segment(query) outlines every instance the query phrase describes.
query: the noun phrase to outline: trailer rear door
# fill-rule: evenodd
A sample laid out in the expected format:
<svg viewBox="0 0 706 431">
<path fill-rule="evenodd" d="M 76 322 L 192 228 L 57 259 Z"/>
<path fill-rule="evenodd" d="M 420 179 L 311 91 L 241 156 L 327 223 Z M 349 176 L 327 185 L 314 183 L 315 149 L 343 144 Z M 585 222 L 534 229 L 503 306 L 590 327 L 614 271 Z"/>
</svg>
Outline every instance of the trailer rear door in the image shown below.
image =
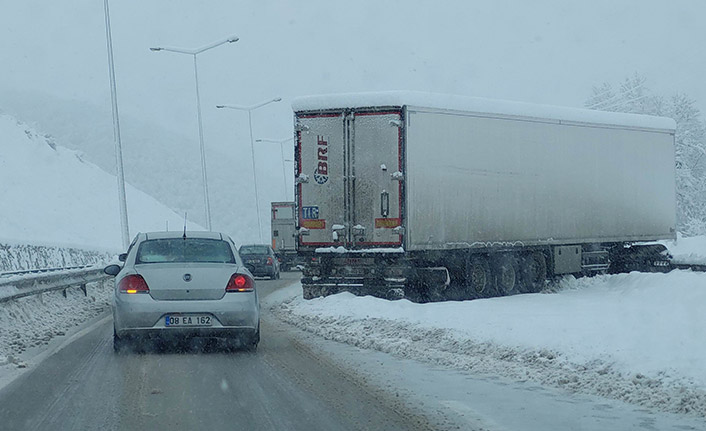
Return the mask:
<svg viewBox="0 0 706 431">
<path fill-rule="evenodd" d="M 297 206 L 300 231 L 307 233 L 299 236 L 300 246 L 324 246 L 345 245 L 346 239 L 345 231 L 337 228 L 346 226 L 346 220 L 344 179 L 346 175 L 344 168 L 344 113 L 327 113 L 325 114 L 299 115 L 297 119 L 298 123 L 297 140 Z"/>
<path fill-rule="evenodd" d="M 403 163 L 402 150 L 402 112 L 397 110 L 378 112 L 355 112 L 348 117 L 351 127 L 349 146 L 352 155 L 350 161 L 352 206 L 350 214 L 351 232 L 351 239 L 356 248 L 383 246 L 401 246 L 402 180 Z"/>
<path fill-rule="evenodd" d="M 395 247 L 402 245 L 403 162 L 402 147 L 403 132 L 402 111 L 398 108 L 387 110 L 349 110 L 333 113 L 297 114 L 297 195 L 299 228 L 306 234 L 300 235 L 299 246 L 342 246 L 350 248 Z"/>
</svg>

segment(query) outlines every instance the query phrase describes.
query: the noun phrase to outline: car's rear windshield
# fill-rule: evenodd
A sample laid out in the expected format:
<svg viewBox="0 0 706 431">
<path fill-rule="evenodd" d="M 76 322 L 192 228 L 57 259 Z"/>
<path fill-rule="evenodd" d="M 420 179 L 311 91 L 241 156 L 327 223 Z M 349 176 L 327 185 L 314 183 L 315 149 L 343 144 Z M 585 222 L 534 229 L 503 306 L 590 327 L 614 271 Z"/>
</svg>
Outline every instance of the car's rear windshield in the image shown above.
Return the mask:
<svg viewBox="0 0 706 431">
<path fill-rule="evenodd" d="M 244 245 L 239 249 L 240 254 L 254 255 L 265 255 L 269 254 L 269 250 L 267 246 L 251 245 Z"/>
<path fill-rule="evenodd" d="M 171 238 L 167 239 L 161 239 L 147 240 L 141 243 L 138 249 L 135 262 L 139 264 L 152 263 L 179 262 L 193 262 L 236 263 L 231 249 L 228 243 L 222 240 L 195 238 Z"/>
</svg>

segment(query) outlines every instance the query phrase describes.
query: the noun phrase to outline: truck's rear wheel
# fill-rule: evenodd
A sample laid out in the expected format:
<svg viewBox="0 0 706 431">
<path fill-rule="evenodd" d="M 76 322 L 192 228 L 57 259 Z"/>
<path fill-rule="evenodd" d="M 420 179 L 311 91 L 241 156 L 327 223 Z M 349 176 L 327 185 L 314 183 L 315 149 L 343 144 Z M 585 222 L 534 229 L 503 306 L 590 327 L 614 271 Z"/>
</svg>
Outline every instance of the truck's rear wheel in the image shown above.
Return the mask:
<svg viewBox="0 0 706 431">
<path fill-rule="evenodd" d="M 494 257 L 492 268 L 495 280 L 495 285 L 498 293 L 502 295 L 510 295 L 518 293 L 519 282 L 518 265 L 516 257 L 508 253 L 504 253 Z"/>
<path fill-rule="evenodd" d="M 487 259 L 483 256 L 470 256 L 467 261 L 466 266 L 466 287 L 472 294 L 480 296 L 489 296 L 492 284 L 492 273 Z"/>
<path fill-rule="evenodd" d="M 545 254 L 539 251 L 535 251 L 522 257 L 520 264 L 521 287 L 524 292 L 531 293 L 535 293 L 541 291 L 544 286 L 547 275 L 547 264 Z"/>
<path fill-rule="evenodd" d="M 306 301 L 307 300 L 313 299 L 319 296 L 321 296 L 321 289 L 315 286 L 306 285 L 302 285 L 303 293 L 303 297 Z"/>
</svg>

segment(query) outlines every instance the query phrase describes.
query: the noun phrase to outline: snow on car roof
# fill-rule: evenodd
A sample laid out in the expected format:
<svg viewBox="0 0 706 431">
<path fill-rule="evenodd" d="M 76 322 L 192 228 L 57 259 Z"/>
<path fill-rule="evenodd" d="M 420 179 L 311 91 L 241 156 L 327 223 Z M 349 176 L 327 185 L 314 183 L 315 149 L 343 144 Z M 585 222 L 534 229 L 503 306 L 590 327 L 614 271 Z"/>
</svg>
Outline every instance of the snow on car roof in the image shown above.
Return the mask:
<svg viewBox="0 0 706 431">
<path fill-rule="evenodd" d="M 412 91 L 385 91 L 380 92 L 346 93 L 299 97 L 293 100 L 292 107 L 295 112 L 351 108 L 407 106 L 413 109 L 427 108 L 437 110 L 458 111 L 472 113 L 489 114 L 536 119 L 596 124 L 653 129 L 674 132 L 677 123 L 671 118 L 612 112 L 511 101 Z"/>
</svg>

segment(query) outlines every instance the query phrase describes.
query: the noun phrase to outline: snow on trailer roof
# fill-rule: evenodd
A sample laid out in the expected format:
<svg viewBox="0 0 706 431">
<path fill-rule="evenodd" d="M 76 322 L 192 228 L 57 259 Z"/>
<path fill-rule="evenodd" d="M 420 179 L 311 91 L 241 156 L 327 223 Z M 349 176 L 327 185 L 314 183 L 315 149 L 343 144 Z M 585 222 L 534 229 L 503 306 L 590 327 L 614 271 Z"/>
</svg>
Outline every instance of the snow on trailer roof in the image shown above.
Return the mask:
<svg viewBox="0 0 706 431">
<path fill-rule="evenodd" d="M 511 101 L 412 91 L 386 91 L 379 92 L 347 93 L 299 97 L 293 100 L 292 107 L 295 112 L 355 108 L 405 106 L 415 108 L 465 112 L 568 122 L 611 125 L 615 126 L 652 129 L 673 133 L 676 127 L 675 121 L 671 118 L 612 112 Z"/>
</svg>

